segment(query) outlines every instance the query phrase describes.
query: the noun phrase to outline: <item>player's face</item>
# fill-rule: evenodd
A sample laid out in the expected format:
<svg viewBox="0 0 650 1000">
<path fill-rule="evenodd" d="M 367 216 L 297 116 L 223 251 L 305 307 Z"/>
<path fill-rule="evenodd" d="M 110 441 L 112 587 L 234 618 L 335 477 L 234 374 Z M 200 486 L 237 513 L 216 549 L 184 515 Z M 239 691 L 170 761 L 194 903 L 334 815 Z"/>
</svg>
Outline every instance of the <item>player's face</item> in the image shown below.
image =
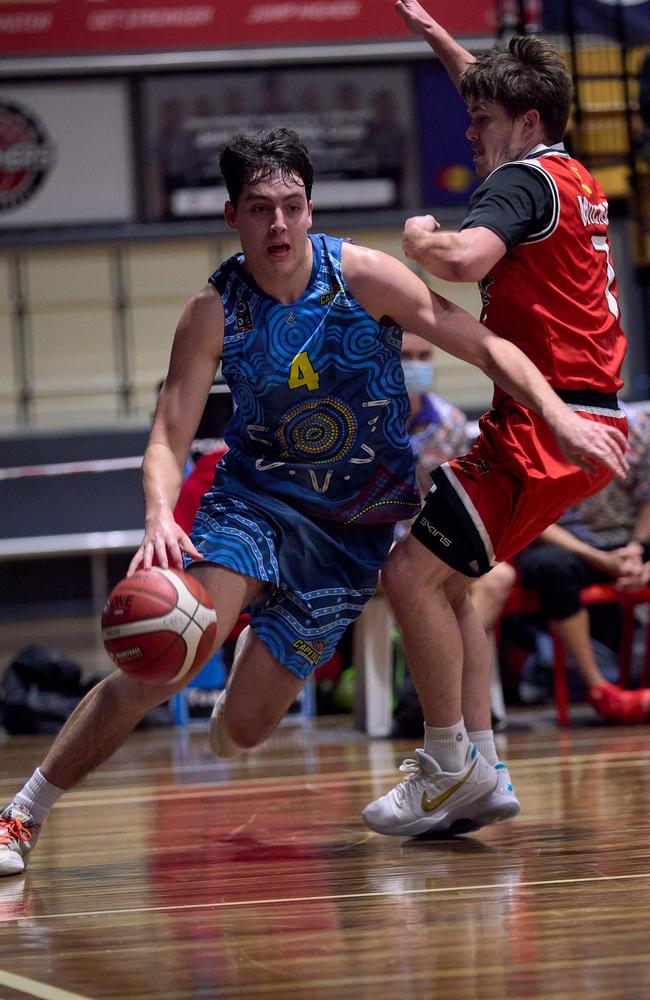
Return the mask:
<svg viewBox="0 0 650 1000">
<path fill-rule="evenodd" d="M 299 177 L 284 177 L 277 175 L 257 183 L 245 185 L 240 195 L 236 209 L 229 201 L 226 205 L 225 217 L 229 227 L 238 231 L 247 266 L 254 275 L 257 271 L 264 276 L 289 277 L 305 262 L 308 252 L 307 234 L 312 224 L 312 204 L 307 200 L 304 186 Z"/>
<path fill-rule="evenodd" d="M 526 122 L 526 116 L 514 119 L 509 117 L 502 105 L 484 100 L 475 100 L 470 102 L 468 109 L 471 121 L 465 134 L 472 147 L 475 170 L 480 179 L 484 179 L 495 169 L 504 163 L 521 158 L 528 152 L 533 145 Z"/>
</svg>

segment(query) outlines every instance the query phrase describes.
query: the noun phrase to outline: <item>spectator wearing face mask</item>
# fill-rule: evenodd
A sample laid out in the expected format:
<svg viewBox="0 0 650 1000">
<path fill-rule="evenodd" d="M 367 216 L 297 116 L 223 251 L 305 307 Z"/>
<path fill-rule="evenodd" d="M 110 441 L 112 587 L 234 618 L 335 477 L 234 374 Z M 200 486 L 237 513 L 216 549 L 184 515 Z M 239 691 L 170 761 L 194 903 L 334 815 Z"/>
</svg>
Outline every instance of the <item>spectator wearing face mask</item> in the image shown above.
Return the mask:
<svg viewBox="0 0 650 1000">
<path fill-rule="evenodd" d="M 470 448 L 466 430 L 467 417 L 459 408 L 432 392 L 434 347 L 414 333 L 404 331 L 401 356 L 406 387 L 411 405 L 411 414 L 407 424 L 411 445 L 417 461 L 417 479 L 423 497 L 431 487 L 430 472 L 445 461 L 464 453 Z"/>
</svg>

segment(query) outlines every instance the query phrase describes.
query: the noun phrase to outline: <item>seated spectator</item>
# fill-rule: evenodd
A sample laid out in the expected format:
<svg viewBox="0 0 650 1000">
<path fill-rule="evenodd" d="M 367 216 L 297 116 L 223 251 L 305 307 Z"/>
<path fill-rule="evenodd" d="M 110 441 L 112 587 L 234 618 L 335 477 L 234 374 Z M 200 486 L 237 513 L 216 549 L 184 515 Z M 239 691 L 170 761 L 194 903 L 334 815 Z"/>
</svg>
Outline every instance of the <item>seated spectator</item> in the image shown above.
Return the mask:
<svg viewBox="0 0 650 1000">
<path fill-rule="evenodd" d="M 461 410 L 432 392 L 434 350 L 433 345 L 410 332 L 404 330 L 401 355 L 406 387 L 411 405 L 411 414 L 407 422 L 407 428 L 417 462 L 416 473 L 421 493 L 425 495 L 431 487 L 430 472 L 442 463 L 465 452 L 470 447 L 466 431 L 467 417 Z"/>
<path fill-rule="evenodd" d="M 542 610 L 552 630 L 562 638 L 586 685 L 588 700 L 604 721 L 628 724 L 642 723 L 650 717 L 650 689 L 627 690 L 606 681 L 598 665 L 592 645 L 588 610 L 580 605 L 580 591 L 586 586 L 597 583 L 614 583 L 617 589 L 631 591 L 642 589 L 650 579 L 650 418 L 641 411 L 634 412 L 621 404 L 628 418 L 630 437 L 628 455 L 630 472 L 624 481 L 615 480 L 601 492 L 567 511 L 557 524 L 550 526 L 535 543 L 524 550 L 516 559 L 522 586 L 537 589 Z M 608 624 L 602 617 L 609 611 L 610 616 L 618 615 L 618 606 L 599 606 L 599 624 Z"/>
</svg>

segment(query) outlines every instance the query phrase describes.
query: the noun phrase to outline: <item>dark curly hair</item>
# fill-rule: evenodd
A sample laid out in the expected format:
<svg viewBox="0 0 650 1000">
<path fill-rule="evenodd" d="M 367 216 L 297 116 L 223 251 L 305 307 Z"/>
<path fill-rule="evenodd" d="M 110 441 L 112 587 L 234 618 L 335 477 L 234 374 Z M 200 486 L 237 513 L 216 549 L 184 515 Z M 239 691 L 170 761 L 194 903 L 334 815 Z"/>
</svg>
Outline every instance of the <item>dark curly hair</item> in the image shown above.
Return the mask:
<svg viewBox="0 0 650 1000">
<path fill-rule="evenodd" d="M 313 167 L 306 147 L 296 132 L 285 128 L 277 128 L 270 131 L 250 135 L 240 134 L 234 136 L 221 152 L 219 161 L 221 172 L 225 181 L 231 203 L 235 208 L 244 185 L 256 183 L 278 174 L 285 180 L 293 176 L 302 179 L 307 200 L 311 198 L 313 179 Z"/>
<path fill-rule="evenodd" d="M 573 90 L 572 78 L 559 52 L 545 41 L 535 36 L 516 36 L 511 39 L 507 48 L 497 47 L 481 56 L 465 70 L 460 79 L 460 93 L 466 102 L 482 99 L 502 105 L 512 120 L 530 109 L 538 110 L 549 141 L 559 141 L 564 137 L 570 113 Z"/>
</svg>

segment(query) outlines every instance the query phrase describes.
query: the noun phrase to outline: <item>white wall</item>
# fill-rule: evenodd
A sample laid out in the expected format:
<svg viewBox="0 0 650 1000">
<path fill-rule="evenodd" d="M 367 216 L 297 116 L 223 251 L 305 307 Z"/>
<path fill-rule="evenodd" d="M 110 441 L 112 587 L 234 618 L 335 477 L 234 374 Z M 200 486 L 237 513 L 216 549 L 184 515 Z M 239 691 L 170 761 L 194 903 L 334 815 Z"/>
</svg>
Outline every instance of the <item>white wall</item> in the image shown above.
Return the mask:
<svg viewBox="0 0 650 1000">
<path fill-rule="evenodd" d="M 23 318 L 29 372 L 34 398 L 30 411 L 30 426 L 40 429 L 88 427 L 149 420 L 153 408 L 157 383 L 164 377 L 176 323 L 188 297 L 203 284 L 219 263 L 238 248 L 235 240 L 226 236 L 219 238 L 126 244 L 121 246 L 90 246 L 59 247 L 0 254 L 0 431 L 8 432 L 18 427 L 16 361 L 13 353 L 18 327 L 14 289 L 17 269 L 27 305 Z M 490 401 L 490 385 L 476 369 L 438 351 L 436 367 L 436 391 L 460 405 L 476 408 Z M 401 257 L 401 234 L 395 231 L 359 230 L 345 233 L 357 240 Z M 124 416 L 119 380 L 119 353 L 121 336 L 125 334 L 129 368 L 134 389 L 129 417 Z M 475 287 L 432 281 L 434 287 L 478 315 L 479 299 Z M 121 316 L 115 302 L 117 257 L 126 298 Z"/>
</svg>

